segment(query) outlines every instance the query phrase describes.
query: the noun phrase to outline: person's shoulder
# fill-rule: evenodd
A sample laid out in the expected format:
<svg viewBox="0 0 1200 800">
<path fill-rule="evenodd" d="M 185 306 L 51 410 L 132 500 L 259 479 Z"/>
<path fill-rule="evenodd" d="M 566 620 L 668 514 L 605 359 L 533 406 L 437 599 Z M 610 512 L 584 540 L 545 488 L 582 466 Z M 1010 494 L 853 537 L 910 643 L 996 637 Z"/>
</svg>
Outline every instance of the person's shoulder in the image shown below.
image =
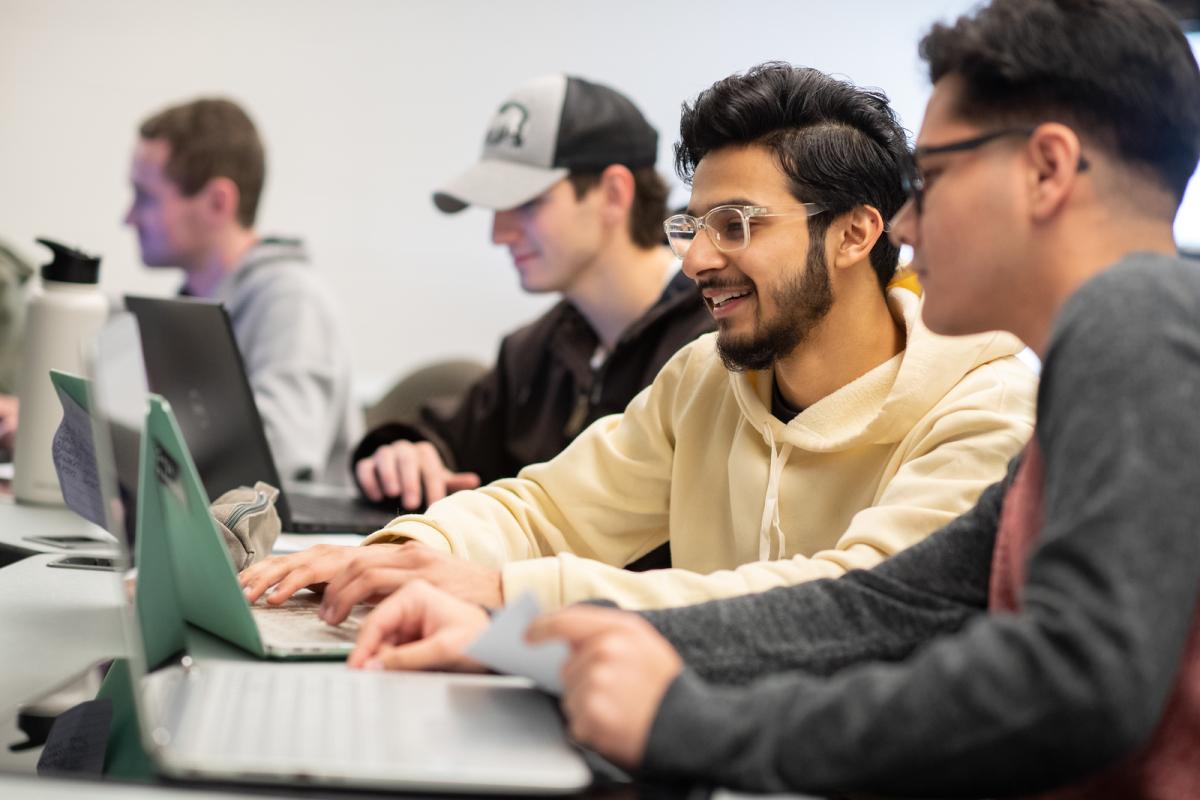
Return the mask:
<svg viewBox="0 0 1200 800">
<path fill-rule="evenodd" d="M 309 292 L 324 292 L 324 282 L 309 261 L 302 249 L 263 253 L 262 257 L 250 260 L 239 270 L 237 285 L 244 290 L 283 289 L 294 287 L 298 290 Z"/>
<path fill-rule="evenodd" d="M 329 285 L 314 267 L 302 242 L 297 239 L 268 238 L 264 240 L 251 251 L 244 265 L 240 268 L 233 287 L 233 300 L 251 297 L 258 299 L 271 298 L 285 299 L 289 302 L 306 303 L 323 307 L 329 302 L 331 291 Z"/>
<path fill-rule="evenodd" d="M 1157 338 L 1179 321 L 1184 319 L 1191 328 L 1200 313 L 1200 262 L 1180 257 L 1149 253 L 1133 253 L 1087 281 L 1064 303 L 1051 338 L 1052 345 L 1075 331 L 1085 331 L 1088 338 L 1101 340 Z"/>
<path fill-rule="evenodd" d="M 702 335 L 681 347 L 666 363 L 655 378 L 656 383 L 668 380 L 697 387 L 714 382 L 724 385 L 728 382 L 729 371 L 724 365 L 717 350 L 717 333 L 711 332 Z"/>
<path fill-rule="evenodd" d="M 565 326 L 582 322 L 582 318 L 578 311 L 566 300 L 561 300 L 540 316 L 503 336 L 502 340 L 505 350 L 525 351 L 531 348 L 543 349 L 555 331 Z"/>
<path fill-rule="evenodd" d="M 1087 281 L 1072 296 L 1064 306 L 1063 315 L 1082 313 L 1100 308 L 1126 314 L 1134 313 L 1135 309 L 1172 298 L 1171 306 L 1200 304 L 1200 261 L 1182 257 L 1151 253 L 1133 253 Z"/>
<path fill-rule="evenodd" d="M 1065 302 L 1053 326 L 1043 363 L 1042 388 L 1056 383 L 1059 376 L 1067 375 L 1070 381 L 1077 380 L 1081 369 L 1117 381 L 1117 375 L 1140 375 L 1144 379 L 1148 374 L 1179 368 L 1175 357 L 1200 351 L 1200 274 L 1197 262 L 1161 254 L 1134 253 L 1083 283 Z"/>
</svg>

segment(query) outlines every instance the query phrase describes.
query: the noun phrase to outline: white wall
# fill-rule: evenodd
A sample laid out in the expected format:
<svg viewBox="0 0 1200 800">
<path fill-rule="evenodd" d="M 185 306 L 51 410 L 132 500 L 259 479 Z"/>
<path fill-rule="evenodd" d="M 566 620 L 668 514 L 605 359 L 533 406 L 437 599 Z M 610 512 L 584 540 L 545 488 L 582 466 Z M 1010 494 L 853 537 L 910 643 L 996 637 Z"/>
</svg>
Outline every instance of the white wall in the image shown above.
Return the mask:
<svg viewBox="0 0 1200 800">
<path fill-rule="evenodd" d="M 246 104 L 267 142 L 270 175 L 259 218 L 261 230 L 303 234 L 345 312 L 360 380 L 370 387 L 428 359 L 459 354 L 491 359 L 500 335 L 548 306 L 550 298 L 523 295 L 504 251 L 489 245 L 490 215 L 474 209 L 449 217 L 434 211 L 430 190 L 474 161 L 491 111 L 511 88 L 536 75 L 563 70 L 611 84 L 631 95 L 659 130 L 664 172 L 677 131 L 679 104 L 720 77 L 770 58 L 811 65 L 887 91 L 914 135 L 929 90 L 916 54 L 916 40 L 933 21 L 955 16 L 973 5 L 967 0 L 671 0 L 509 0 L 357 0 L 339 3 L 316 0 L 0 0 L 0 235 L 41 261 L 34 237 L 45 234 L 103 254 L 102 285 L 111 292 L 172 293 L 178 274 L 141 268 L 134 236 L 120 225 L 128 200 L 127 161 L 139 120 L 166 104 L 202 95 L 224 94 Z"/>
<path fill-rule="evenodd" d="M 1177 215 L 1174 229 L 1177 242 L 1182 246 L 1200 251 L 1200 184 L 1194 174 Z M 1200 31 L 1187 34 L 1194 53 L 1200 61 Z"/>
</svg>

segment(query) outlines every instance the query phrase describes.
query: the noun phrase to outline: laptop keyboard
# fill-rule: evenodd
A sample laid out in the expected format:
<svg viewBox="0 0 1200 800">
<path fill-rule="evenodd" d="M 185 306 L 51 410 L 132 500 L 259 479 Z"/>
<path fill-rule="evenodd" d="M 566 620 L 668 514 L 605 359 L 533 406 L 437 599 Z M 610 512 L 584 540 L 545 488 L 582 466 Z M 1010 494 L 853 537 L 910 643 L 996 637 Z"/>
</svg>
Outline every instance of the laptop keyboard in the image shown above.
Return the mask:
<svg viewBox="0 0 1200 800">
<path fill-rule="evenodd" d="M 394 761 L 397 742 L 403 741 L 406 749 L 419 748 L 423 737 L 402 735 L 420 721 L 402 710 L 412 708 L 405 681 L 363 680 L 377 677 L 340 668 L 279 667 L 251 665 L 206 666 L 189 677 L 188 711 L 180 730 L 189 734 L 189 748 L 198 756 L 232 766 L 249 763 L 261 767 L 265 762 L 334 763 L 350 766 Z"/>
<path fill-rule="evenodd" d="M 163 742 L 175 774 L 272 781 L 311 781 L 369 786 L 388 785 L 471 788 L 503 786 L 577 789 L 586 784 L 590 776 L 576 753 L 565 743 L 559 716 L 548 699 L 519 680 L 478 676 L 352 671 L 340 665 L 317 664 L 280 665 L 207 660 L 188 669 L 161 673 L 167 706 L 154 713 L 172 732 Z"/>
<path fill-rule="evenodd" d="M 316 614 L 320 602 L 319 597 L 306 595 L 291 598 L 280 606 L 258 604 L 251 606 L 251 613 L 265 644 L 283 648 L 305 646 L 353 645 L 361 622 L 371 610 L 371 606 L 359 605 L 353 609 L 349 618 L 336 627 L 325 624 Z"/>
<path fill-rule="evenodd" d="M 384 527 L 400 513 L 382 510 L 352 498 L 308 495 L 297 489 L 291 489 L 286 496 L 291 513 L 290 530 L 302 532 L 337 532 L 370 534 Z"/>
</svg>

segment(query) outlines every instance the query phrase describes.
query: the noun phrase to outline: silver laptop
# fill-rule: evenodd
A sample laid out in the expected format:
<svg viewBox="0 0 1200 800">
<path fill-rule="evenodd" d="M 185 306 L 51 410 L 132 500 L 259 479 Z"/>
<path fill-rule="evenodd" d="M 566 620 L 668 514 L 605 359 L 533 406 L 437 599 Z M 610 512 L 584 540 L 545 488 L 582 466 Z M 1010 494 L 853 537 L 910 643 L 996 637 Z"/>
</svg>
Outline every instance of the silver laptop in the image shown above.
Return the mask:
<svg viewBox="0 0 1200 800">
<path fill-rule="evenodd" d="M 184 626 L 183 599 L 155 589 L 174 577 L 158 551 L 174 542 L 154 536 L 139 522 L 137 587 L 124 612 L 135 709 L 145 750 L 164 773 L 177 777 L 277 783 L 300 782 L 361 787 L 485 793 L 558 794 L 577 791 L 589 785 L 592 776 L 580 753 L 568 743 L 555 703 L 522 678 L 424 673 L 360 672 L 330 663 L 281 664 L 180 658 Z M 169 461 L 154 457 L 170 437 L 154 435 L 170 418 L 165 401 L 151 396 L 142 441 L 141 521 L 146 520 L 147 507 L 183 488 Z M 93 368 L 92 418 L 97 441 L 109 442 L 106 402 L 115 394 L 105 389 L 114 365 L 131 362 L 113 342 L 129 345 L 129 332 L 119 320 L 105 332 Z M 97 458 L 112 532 L 121 532 L 111 452 L 98 445 Z M 179 467 L 190 466 L 183 449 L 171 454 Z M 126 409 L 113 416 L 129 419 L 138 410 Z M 158 490 L 143 485 L 154 480 Z"/>
</svg>

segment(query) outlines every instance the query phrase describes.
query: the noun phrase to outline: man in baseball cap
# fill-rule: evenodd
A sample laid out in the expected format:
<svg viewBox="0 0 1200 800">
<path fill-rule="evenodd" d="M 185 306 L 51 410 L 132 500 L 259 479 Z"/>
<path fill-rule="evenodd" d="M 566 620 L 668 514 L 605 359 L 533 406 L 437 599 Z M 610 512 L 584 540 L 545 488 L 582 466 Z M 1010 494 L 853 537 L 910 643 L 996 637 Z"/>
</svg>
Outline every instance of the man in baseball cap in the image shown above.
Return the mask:
<svg viewBox="0 0 1200 800">
<path fill-rule="evenodd" d="M 692 282 L 680 273 L 661 233 L 668 187 L 654 169 L 658 135 L 630 99 L 607 86 L 560 74 L 538 78 L 519 87 L 499 104 L 487 128 L 480 160 L 432 195 L 437 208 L 452 214 L 473 205 L 494 211 L 493 242 L 509 249 L 525 291 L 558 293 L 564 299 L 543 316 L 503 339 L 497 362 L 449 412 L 427 405 L 416 420 L 397 420 L 370 431 L 355 450 L 352 462 L 358 484 L 369 499 L 397 498 L 410 511 L 456 490 L 514 475 L 526 464 L 549 460 L 597 417 L 619 412 L 681 346 L 714 327 L 712 319 Z"/>
</svg>

